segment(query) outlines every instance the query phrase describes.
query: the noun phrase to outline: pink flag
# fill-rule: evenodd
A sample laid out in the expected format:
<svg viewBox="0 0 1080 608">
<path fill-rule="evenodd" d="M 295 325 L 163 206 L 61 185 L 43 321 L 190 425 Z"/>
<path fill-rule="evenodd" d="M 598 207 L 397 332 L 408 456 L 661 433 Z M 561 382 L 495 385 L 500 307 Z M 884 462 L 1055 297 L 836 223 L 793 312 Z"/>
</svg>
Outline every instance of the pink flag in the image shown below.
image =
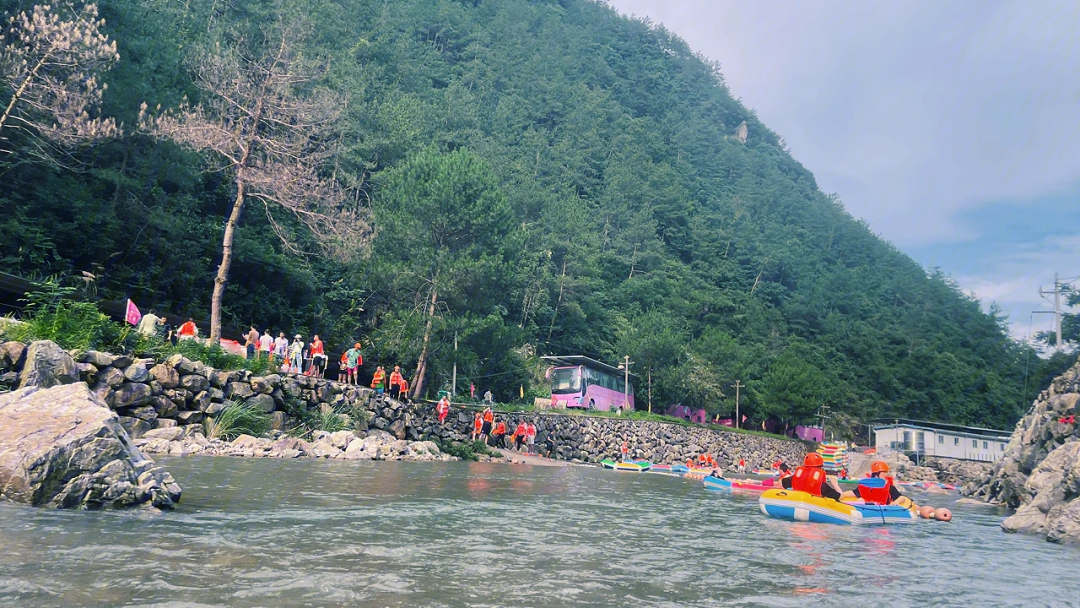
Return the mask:
<svg viewBox="0 0 1080 608">
<path fill-rule="evenodd" d="M 741 422 L 745 423 L 747 419 L 747 417 L 746 415 L 742 415 Z"/>
<path fill-rule="evenodd" d="M 134 303 L 128 298 L 127 303 L 125 321 L 132 325 L 137 325 L 142 317 L 141 313 Z"/>
</svg>

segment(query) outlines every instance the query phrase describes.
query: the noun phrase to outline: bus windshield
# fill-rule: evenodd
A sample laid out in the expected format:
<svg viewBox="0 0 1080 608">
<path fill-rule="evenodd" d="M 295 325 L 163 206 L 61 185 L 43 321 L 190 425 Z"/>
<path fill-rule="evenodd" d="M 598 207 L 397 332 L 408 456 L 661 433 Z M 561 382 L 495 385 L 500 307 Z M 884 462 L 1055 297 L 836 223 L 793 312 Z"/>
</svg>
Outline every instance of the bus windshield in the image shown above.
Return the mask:
<svg viewBox="0 0 1080 608">
<path fill-rule="evenodd" d="M 582 388 L 580 368 L 574 367 L 572 368 L 558 368 L 553 370 L 552 375 L 552 394 L 563 394 L 580 393 Z"/>
</svg>

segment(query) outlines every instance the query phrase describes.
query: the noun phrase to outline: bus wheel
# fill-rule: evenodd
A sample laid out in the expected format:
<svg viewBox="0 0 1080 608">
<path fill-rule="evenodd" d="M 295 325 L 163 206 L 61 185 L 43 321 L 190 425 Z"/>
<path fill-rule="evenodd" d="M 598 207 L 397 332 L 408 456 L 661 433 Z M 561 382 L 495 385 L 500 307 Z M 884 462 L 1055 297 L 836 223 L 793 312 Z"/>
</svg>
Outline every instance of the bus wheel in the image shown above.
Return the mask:
<svg viewBox="0 0 1080 608">
<path fill-rule="evenodd" d="M 588 407 L 589 412 L 590 411 L 596 411 L 595 401 L 594 400 L 590 400 Z"/>
</svg>

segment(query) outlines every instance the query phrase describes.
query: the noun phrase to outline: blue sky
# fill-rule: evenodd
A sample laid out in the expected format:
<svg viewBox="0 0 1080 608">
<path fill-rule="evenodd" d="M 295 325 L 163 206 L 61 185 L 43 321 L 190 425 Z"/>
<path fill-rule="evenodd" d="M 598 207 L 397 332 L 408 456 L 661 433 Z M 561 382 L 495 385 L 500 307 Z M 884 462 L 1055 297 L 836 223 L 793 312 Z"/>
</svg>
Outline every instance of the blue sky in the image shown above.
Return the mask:
<svg viewBox="0 0 1080 608">
<path fill-rule="evenodd" d="M 1080 276 L 1080 2 L 909 1 L 892 3 L 838 0 L 790 2 L 759 0 L 607 0 L 616 10 L 661 22 L 707 58 L 719 61 L 730 91 L 785 140 L 797 159 L 813 172 L 823 191 L 838 194 L 851 214 L 866 219 L 873 230 L 926 266 L 939 266 L 986 305 L 995 301 L 1012 320 L 1014 336 L 1027 336 L 1031 310 L 1048 308 L 1037 292 L 1041 286 L 1049 288 L 1056 271 L 1064 277 Z M 1035 315 L 1034 330 L 1049 329 L 1050 315 Z"/>
</svg>

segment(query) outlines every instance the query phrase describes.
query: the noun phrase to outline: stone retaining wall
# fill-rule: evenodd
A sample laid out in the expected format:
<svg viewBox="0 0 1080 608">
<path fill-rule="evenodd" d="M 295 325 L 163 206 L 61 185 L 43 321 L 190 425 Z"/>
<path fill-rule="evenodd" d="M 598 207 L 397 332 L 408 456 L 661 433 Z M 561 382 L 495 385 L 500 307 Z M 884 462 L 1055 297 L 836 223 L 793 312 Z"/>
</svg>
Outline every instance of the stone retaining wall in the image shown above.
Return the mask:
<svg viewBox="0 0 1080 608">
<path fill-rule="evenodd" d="M 438 424 L 432 404 L 405 404 L 377 395 L 370 389 L 299 375 L 274 374 L 258 376 L 246 371 L 221 371 L 176 354 L 161 362 L 93 351 L 76 354 L 76 370 L 61 370 L 64 352 L 51 342 L 40 341 L 27 346 L 13 341 L 0 345 L 0 384 L 14 385 L 30 375 L 49 375 L 50 360 L 57 360 L 57 384 L 83 380 L 97 396 L 119 415 L 121 424 L 134 439 L 152 430 L 195 425 L 219 413 L 227 399 L 246 402 L 271 415 L 274 430 L 289 429 L 304 412 L 323 407 L 360 412 L 372 428 L 388 432 L 398 440 L 417 441 L 429 438 L 445 441 L 465 441 L 471 431 L 473 411 L 456 407 L 445 425 Z M 808 447 L 802 442 L 679 424 L 529 412 L 518 414 L 499 414 L 512 430 L 522 418 L 533 421 L 538 428 L 537 448 L 551 432 L 557 445 L 552 458 L 590 462 L 619 455 L 622 442 L 627 440 L 632 457 L 667 463 L 683 462 L 706 451 L 723 464 L 732 464 L 744 457 L 749 468 L 766 467 L 778 459 L 791 463 L 800 462 Z"/>
</svg>

